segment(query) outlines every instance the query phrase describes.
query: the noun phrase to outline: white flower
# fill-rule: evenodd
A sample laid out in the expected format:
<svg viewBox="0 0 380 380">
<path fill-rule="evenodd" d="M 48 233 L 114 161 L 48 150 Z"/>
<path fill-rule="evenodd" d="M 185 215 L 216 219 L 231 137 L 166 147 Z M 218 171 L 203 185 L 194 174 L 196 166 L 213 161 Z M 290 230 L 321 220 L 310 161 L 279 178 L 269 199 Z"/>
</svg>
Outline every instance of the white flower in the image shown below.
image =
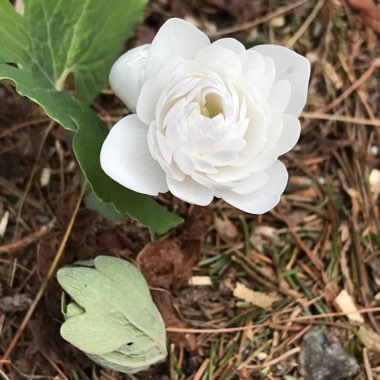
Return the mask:
<svg viewBox="0 0 380 380">
<path fill-rule="evenodd" d="M 300 124 L 298 118 L 306 102 L 310 65 L 306 58 L 284 47 L 273 45 L 261 45 L 247 50 L 236 39 L 226 38 L 211 43 L 206 35 L 191 24 L 179 19 L 170 19 L 159 30 L 151 45 L 145 45 L 131 50 L 117 60 L 110 73 L 110 83 L 115 93 L 134 114 L 126 116 L 113 127 L 103 145 L 100 158 L 103 170 L 118 183 L 137 192 L 152 195 L 169 191 L 177 197 L 190 203 L 201 205 L 208 205 L 215 196 L 244 211 L 256 214 L 267 212 L 278 203 L 287 183 L 287 170 L 278 157 L 292 149 L 300 136 Z"/>
</svg>

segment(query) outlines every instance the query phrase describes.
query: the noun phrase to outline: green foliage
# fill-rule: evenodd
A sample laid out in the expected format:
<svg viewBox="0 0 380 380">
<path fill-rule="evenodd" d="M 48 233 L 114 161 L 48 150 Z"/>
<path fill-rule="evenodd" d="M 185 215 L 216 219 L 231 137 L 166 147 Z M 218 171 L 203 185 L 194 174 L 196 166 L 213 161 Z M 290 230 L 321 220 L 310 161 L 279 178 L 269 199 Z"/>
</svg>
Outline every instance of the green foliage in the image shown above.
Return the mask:
<svg viewBox="0 0 380 380">
<path fill-rule="evenodd" d="M 61 327 L 61 334 L 63 338 L 84 352 L 92 359 L 102 366 L 123 372 L 130 373 L 137 372 L 166 357 L 166 339 L 165 326 L 160 314 L 152 300 L 147 283 L 141 273 L 133 265 L 122 259 L 108 256 L 98 256 L 95 260 L 60 269 L 57 274 L 58 281 L 68 295 L 72 298 L 72 302 L 68 304 L 63 302 L 63 310 L 66 320 Z"/>
<path fill-rule="evenodd" d="M 127 219 L 127 216 L 117 212 L 112 203 L 108 203 L 100 201 L 96 196 L 92 190 L 93 189 L 88 189 L 88 190 L 84 197 L 84 201 L 87 207 L 91 210 L 96 211 L 102 215 L 109 220 L 114 221 L 118 221 L 122 220 Z"/>
<path fill-rule="evenodd" d="M 5 62 L 16 62 L 20 64 L 27 64 L 28 56 L 26 49 L 27 43 L 27 37 L 22 16 L 21 16 L 15 12 L 11 4 L 8 0 L 0 0 L 0 63 Z"/>
<path fill-rule="evenodd" d="M 98 132 L 94 134 L 94 128 L 97 124 L 83 123 L 83 127 L 79 128 L 74 138 L 73 147 L 79 163 L 89 182 L 96 184 L 96 188 L 93 187 L 94 192 L 103 202 L 112 203 L 117 211 L 122 214 L 127 214 L 144 225 L 148 226 L 152 234 L 156 233 L 160 234 L 165 232 L 182 221 L 182 219 L 176 215 L 171 213 L 154 201 L 151 197 L 134 192 L 123 187 L 109 178 L 100 167 L 100 162 L 97 166 L 92 164 L 99 161 L 101 147 L 106 135 L 104 129 L 99 128 Z M 88 149 L 88 145 L 92 145 L 92 149 Z"/>
<path fill-rule="evenodd" d="M 117 0 L 54 0 L 30 0 L 26 2 L 24 16 L 18 15 L 7 0 L 0 0 L 0 79 L 9 80 L 20 94 L 29 98 L 42 107 L 49 116 L 68 130 L 75 132 L 73 147 L 80 166 L 99 202 L 97 211 L 109 210 L 109 206 L 121 214 L 127 214 L 149 228 L 152 234 L 165 232 L 182 221 L 178 216 L 170 213 L 147 196 L 135 193 L 122 187 L 105 175 L 100 166 L 99 154 L 103 142 L 108 132 L 107 127 L 87 105 L 107 83 L 107 78 L 111 65 L 121 50 L 124 40 L 129 37 L 142 17 L 142 12 L 146 4 L 146 0 L 121 1 Z M 62 90 L 69 75 L 74 75 L 76 98 Z M 100 206 L 101 201 L 112 205 Z"/>
<path fill-rule="evenodd" d="M 122 49 L 124 41 L 131 36 L 136 26 L 142 19 L 142 12 L 146 4 L 146 0 L 121 1 L 117 0 L 28 0 L 25 5 L 25 26 L 29 40 L 29 50 L 39 68 L 57 89 L 62 89 L 65 80 L 70 73 L 74 73 L 76 96 L 89 104 L 102 88 L 106 87 L 109 69 Z"/>
</svg>

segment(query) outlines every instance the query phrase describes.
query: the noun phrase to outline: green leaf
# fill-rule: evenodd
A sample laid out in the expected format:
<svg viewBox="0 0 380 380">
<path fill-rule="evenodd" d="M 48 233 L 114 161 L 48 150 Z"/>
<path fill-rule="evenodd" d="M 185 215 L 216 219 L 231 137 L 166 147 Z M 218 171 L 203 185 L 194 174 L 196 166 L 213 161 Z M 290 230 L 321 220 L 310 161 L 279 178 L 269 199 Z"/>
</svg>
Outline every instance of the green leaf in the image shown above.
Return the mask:
<svg viewBox="0 0 380 380">
<path fill-rule="evenodd" d="M 77 131 L 74 137 L 73 147 L 80 166 L 96 196 L 103 202 L 112 203 L 118 213 L 128 215 L 150 229 L 152 235 L 161 234 L 178 224 L 182 222 L 182 218 L 170 212 L 158 204 L 149 196 L 137 193 L 123 187 L 114 181 L 104 173 L 100 166 L 100 152 L 102 144 L 108 132 L 106 125 L 96 116 L 94 112 L 83 103 L 73 98 L 65 92 L 52 90 L 42 76 L 4 64 L 0 64 L 0 79 L 7 79 L 12 81 L 20 94 L 28 97 L 41 106 L 50 117 L 68 129 Z"/>
<path fill-rule="evenodd" d="M 40 72 L 31 70 L 26 68 L 17 68 L 13 66 L 5 64 L 0 64 L 0 80 L 5 79 L 10 80 L 16 87 L 17 92 L 21 95 L 27 97 L 42 107 L 47 115 L 67 129 L 71 131 L 76 131 L 77 125 L 75 118 L 79 114 L 86 112 L 92 114 L 96 119 L 96 115 L 85 105 L 76 100 L 66 92 L 62 91 L 56 91 L 47 80 Z M 95 128 L 93 133 L 96 133 Z"/>
<path fill-rule="evenodd" d="M 85 205 L 89 209 L 97 212 L 103 216 L 107 219 L 113 221 L 119 221 L 128 219 L 128 215 L 118 213 L 112 203 L 106 203 L 101 201 L 90 188 L 87 192 L 84 198 Z"/>
<path fill-rule="evenodd" d="M 108 128 L 85 103 L 91 101 L 101 88 L 105 86 L 110 67 L 122 47 L 123 42 L 132 32 L 141 19 L 146 0 L 123 1 L 117 0 L 35 0 L 27 0 L 24 17 L 16 13 L 8 0 L 0 0 L 0 79 L 10 80 L 21 95 L 26 96 L 42 107 L 48 116 L 70 131 L 76 131 L 73 144 L 75 154 L 92 190 L 98 199 L 97 208 L 105 217 L 115 214 L 126 214 L 149 228 L 152 235 L 163 233 L 183 220 L 159 205 L 149 196 L 135 193 L 121 186 L 109 178 L 101 169 L 99 157 L 102 144 L 108 132 Z M 69 73 L 74 75 L 77 94 L 82 101 L 61 90 Z M 16 63 L 17 67 L 6 63 Z"/>
<path fill-rule="evenodd" d="M 161 234 L 183 221 L 180 217 L 168 211 L 164 208 L 156 203 L 151 197 L 137 193 L 123 187 L 109 178 L 101 169 L 99 160 L 101 147 L 106 135 L 106 131 L 102 136 L 102 130 L 97 133 L 93 133 L 93 127 L 88 124 L 84 124 L 79 128 L 74 138 L 73 147 L 81 167 L 90 183 L 97 184 L 93 189 L 97 196 L 104 202 L 112 202 L 119 213 L 124 214 L 126 213 L 144 225 L 148 226 L 152 234 Z M 91 145 L 93 149 L 87 149 L 87 144 Z M 94 166 L 94 162 L 99 163 Z"/>
<path fill-rule="evenodd" d="M 0 63 L 9 62 L 13 62 L 23 64 L 28 61 L 27 46 L 28 46 L 27 35 L 25 30 L 22 16 L 17 13 L 12 6 L 9 0 L 0 0 Z"/>
<path fill-rule="evenodd" d="M 70 73 L 75 76 L 75 87 L 76 97 L 90 104 L 100 90 L 106 87 L 110 68 L 122 49 L 125 40 L 131 36 L 137 25 L 142 21 L 143 11 L 146 5 L 147 0 L 135 0 L 131 1 L 119 0 L 27 0 L 25 6 L 24 18 L 26 30 L 29 37 L 29 47 L 31 55 L 35 58 L 39 71 L 43 73 L 58 90 L 63 89 L 65 81 Z"/>
</svg>

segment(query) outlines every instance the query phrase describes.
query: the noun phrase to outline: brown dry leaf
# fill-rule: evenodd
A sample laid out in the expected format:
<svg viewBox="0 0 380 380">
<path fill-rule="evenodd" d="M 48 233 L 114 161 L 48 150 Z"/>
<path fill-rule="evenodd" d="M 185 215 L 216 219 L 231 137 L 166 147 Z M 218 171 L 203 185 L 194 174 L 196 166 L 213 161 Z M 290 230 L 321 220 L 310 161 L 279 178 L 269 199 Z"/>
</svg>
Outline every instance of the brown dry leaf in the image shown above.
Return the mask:
<svg viewBox="0 0 380 380">
<path fill-rule="evenodd" d="M 252 379 L 251 375 L 248 369 L 244 368 L 243 369 L 236 371 L 236 375 L 238 378 L 238 380 L 248 380 Z"/>
<path fill-rule="evenodd" d="M 380 287 L 380 259 L 379 257 L 375 257 L 368 261 L 368 265 L 370 266 L 371 270 L 374 280 L 378 287 Z"/>
<path fill-rule="evenodd" d="M 200 1 L 198 0 L 199 7 L 206 7 L 210 13 L 223 11 L 227 13 L 241 21 L 254 18 L 261 14 L 263 10 L 264 6 L 264 2 L 260 1 L 244 0 L 208 0 L 205 2 L 204 0 Z"/>
<path fill-rule="evenodd" d="M 184 265 L 184 254 L 180 249 L 176 242 L 170 239 L 166 240 L 154 241 L 146 245 L 137 257 L 137 262 L 140 269 L 148 283 L 152 287 L 157 287 L 166 289 L 170 289 L 174 284 L 182 286 L 187 284 L 192 272 L 192 267 Z"/>
<path fill-rule="evenodd" d="M 144 247 L 138 255 L 137 262 L 140 269 L 151 288 L 153 299 L 161 314 L 167 327 L 173 327 L 186 328 L 186 325 L 175 306 L 172 295 L 167 290 L 188 285 L 188 282 L 191 277 L 193 268 L 201 259 L 203 243 L 206 235 L 211 218 L 211 214 L 204 208 L 198 207 L 193 207 L 192 211 L 183 227 L 180 235 L 176 238 L 169 238 L 151 242 Z M 184 347 L 189 351 L 194 351 L 197 345 L 195 336 L 191 334 L 175 333 L 168 333 L 168 340 L 180 347 Z"/>
<path fill-rule="evenodd" d="M 334 87 L 336 91 L 343 88 L 343 82 L 336 70 L 335 68 L 330 62 L 324 61 L 323 64 L 323 71 L 326 79 L 328 79 Z"/>
<path fill-rule="evenodd" d="M 317 198 L 318 194 L 315 188 L 313 187 L 309 187 L 309 188 L 304 190 L 300 190 L 294 193 L 294 195 L 311 200 Z"/>
<path fill-rule="evenodd" d="M 362 19 L 365 25 L 371 28 L 378 33 L 380 33 L 380 7 L 376 6 L 375 2 L 372 0 L 348 0 L 349 5 L 358 12 Z"/>
<path fill-rule="evenodd" d="M 347 224 L 348 223 L 342 223 L 339 228 L 338 230 L 339 230 L 341 238 L 341 240 L 344 244 L 350 237 L 350 233 L 349 228 Z"/>
<path fill-rule="evenodd" d="M 175 287 L 180 287 L 188 285 L 189 278 L 191 277 L 193 267 L 200 261 L 202 254 L 202 248 L 210 220 L 210 213 L 205 209 L 195 206 L 183 227 L 181 233 L 178 238 L 160 240 L 151 242 L 144 247 L 138 255 L 137 260 L 139 268 L 150 286 L 168 289 Z"/>
<path fill-rule="evenodd" d="M 0 238 L 3 238 L 5 234 L 8 224 L 9 219 L 9 215 L 10 215 L 8 211 L 5 211 L 0 220 Z"/>
<path fill-rule="evenodd" d="M 271 307 L 275 302 L 279 300 L 279 296 L 274 293 L 265 293 L 254 291 L 246 287 L 244 284 L 237 282 L 235 287 L 233 291 L 234 296 L 261 308 L 266 309 Z"/>
<path fill-rule="evenodd" d="M 212 281 L 210 277 L 208 276 L 192 276 L 189 280 L 189 285 L 194 286 L 208 286 L 212 285 Z"/>
<path fill-rule="evenodd" d="M 177 15 L 184 17 L 188 17 L 193 14 L 196 16 L 200 9 L 202 14 L 206 14 L 214 20 L 218 26 L 223 27 L 225 23 L 231 23 L 233 18 L 239 19 L 239 22 L 250 20 L 260 16 L 265 9 L 265 2 L 261 0 L 251 1 L 253 0 L 193 0 L 191 1 L 175 1 L 169 2 L 171 6 L 170 12 L 172 16 Z"/>
<path fill-rule="evenodd" d="M 348 313 L 347 316 L 348 319 L 353 322 L 364 323 L 363 317 L 361 315 L 357 310 L 358 310 L 352 297 L 344 288 L 335 299 L 335 302 L 339 308 L 342 312 Z"/>
<path fill-rule="evenodd" d="M 347 194 L 350 196 L 352 205 L 352 212 L 353 220 L 357 220 L 359 214 L 361 209 L 360 200 L 360 192 L 353 188 L 349 188 L 347 189 L 346 190 Z"/>
<path fill-rule="evenodd" d="M 229 219 L 225 217 L 221 218 L 216 217 L 214 221 L 216 230 L 221 239 L 225 241 L 226 242 L 230 242 L 235 240 L 238 235 L 238 231 L 235 225 Z"/>
<path fill-rule="evenodd" d="M 376 201 L 380 193 L 380 170 L 376 169 L 372 169 L 369 176 L 369 182 L 371 190 L 373 193 L 373 198 L 376 203 Z"/>
<path fill-rule="evenodd" d="M 261 235 L 265 237 L 267 237 L 274 240 L 278 238 L 278 233 L 277 229 L 268 225 L 261 225 L 263 224 L 259 225 L 254 229 L 254 233 L 252 237 L 252 239 L 254 239 L 254 236 L 257 235 Z M 253 242 L 255 240 L 251 241 Z"/>
<path fill-rule="evenodd" d="M 61 359 L 63 351 L 61 345 L 62 341 L 58 334 L 59 329 L 57 325 L 53 321 L 51 317 L 40 313 L 36 317 L 29 322 L 28 327 L 32 334 L 32 340 L 33 344 L 30 345 L 30 354 L 33 355 L 39 352 L 52 361 L 57 364 L 63 364 Z M 41 306 L 39 309 L 42 310 Z"/>
<path fill-rule="evenodd" d="M 374 331 L 365 326 L 361 326 L 357 334 L 359 338 L 366 347 L 370 350 L 380 352 L 380 335 Z"/>
<path fill-rule="evenodd" d="M 152 297 L 164 320 L 166 328 L 167 327 L 185 328 L 187 327 L 184 321 L 177 308 L 175 307 L 173 298 L 170 292 L 160 289 L 151 289 Z M 183 333 L 176 333 L 170 332 L 167 334 L 169 342 L 173 342 L 176 346 L 180 347 L 184 347 L 190 351 L 194 351 L 197 346 L 196 338 L 193 334 Z"/>
</svg>

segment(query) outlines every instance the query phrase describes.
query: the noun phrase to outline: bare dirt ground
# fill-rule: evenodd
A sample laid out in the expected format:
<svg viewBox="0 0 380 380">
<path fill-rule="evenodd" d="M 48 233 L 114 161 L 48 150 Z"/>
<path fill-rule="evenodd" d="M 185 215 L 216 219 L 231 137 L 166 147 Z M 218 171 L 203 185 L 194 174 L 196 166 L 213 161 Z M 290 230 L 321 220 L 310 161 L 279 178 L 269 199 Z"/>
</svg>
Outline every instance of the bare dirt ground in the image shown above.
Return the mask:
<svg viewBox="0 0 380 380">
<path fill-rule="evenodd" d="M 298 146 L 282 159 L 289 169 L 290 180 L 280 205 L 262 217 L 245 214 L 218 200 L 206 208 L 190 206 L 167 195 L 160 197 L 160 201 L 186 218 L 187 222 L 152 244 L 147 230 L 132 221 L 109 222 L 83 206 L 73 215 L 80 191 L 80 172 L 60 127 L 49 120 L 40 109 L 21 97 L 7 83 L 0 86 L 0 379 L 103 379 L 191 379 L 195 380 L 260 379 L 380 379 L 380 234 L 379 227 L 380 161 L 380 8 L 371 0 L 284 1 L 280 0 L 156 0 L 149 4 L 146 21 L 125 48 L 151 41 L 160 25 L 169 17 L 178 16 L 192 21 L 214 39 L 229 36 L 237 38 L 248 47 L 265 42 L 285 45 L 307 56 L 312 64 L 308 104 L 302 117 L 302 134 Z M 147 279 L 168 327 L 169 356 L 167 361 L 145 373 L 130 376 L 105 371 L 59 337 L 61 290 L 53 277 L 45 290 L 42 286 L 72 217 L 76 219 L 59 266 L 105 253 L 124 258 L 139 265 Z M 128 112 L 109 90 L 105 90 L 96 100 L 94 110 L 111 126 Z M 41 300 L 25 327 L 22 322 L 38 292 L 44 292 Z"/>
</svg>

